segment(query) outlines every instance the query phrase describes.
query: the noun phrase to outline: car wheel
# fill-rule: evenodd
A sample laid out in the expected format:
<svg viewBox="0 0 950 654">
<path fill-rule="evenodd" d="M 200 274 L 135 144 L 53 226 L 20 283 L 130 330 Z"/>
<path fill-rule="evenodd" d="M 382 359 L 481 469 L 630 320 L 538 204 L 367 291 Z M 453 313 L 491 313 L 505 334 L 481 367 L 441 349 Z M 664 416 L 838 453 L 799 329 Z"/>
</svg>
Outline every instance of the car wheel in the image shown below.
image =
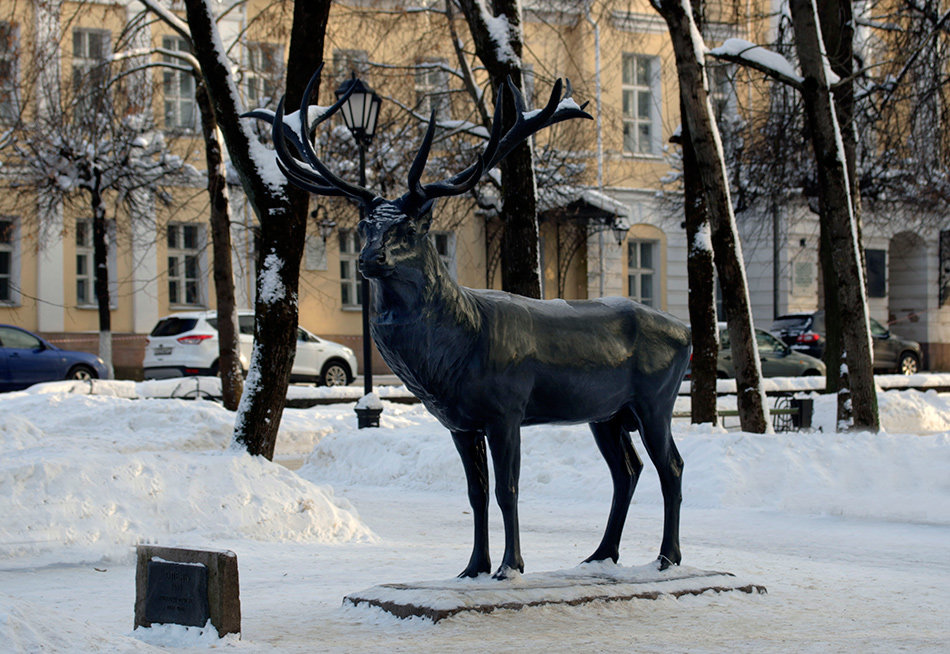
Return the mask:
<svg viewBox="0 0 950 654">
<path fill-rule="evenodd" d="M 77 365 L 72 367 L 66 375 L 66 379 L 71 380 L 89 380 L 97 378 L 95 371 L 90 367 L 83 365 Z"/>
<path fill-rule="evenodd" d="M 898 372 L 905 375 L 912 375 L 918 373 L 919 369 L 919 362 L 917 357 L 914 353 L 906 352 L 900 356 Z"/>
<path fill-rule="evenodd" d="M 351 375 L 347 365 L 339 361 L 331 361 L 326 364 L 321 372 L 320 379 L 321 384 L 327 386 L 344 386 L 350 383 L 351 379 Z"/>
</svg>

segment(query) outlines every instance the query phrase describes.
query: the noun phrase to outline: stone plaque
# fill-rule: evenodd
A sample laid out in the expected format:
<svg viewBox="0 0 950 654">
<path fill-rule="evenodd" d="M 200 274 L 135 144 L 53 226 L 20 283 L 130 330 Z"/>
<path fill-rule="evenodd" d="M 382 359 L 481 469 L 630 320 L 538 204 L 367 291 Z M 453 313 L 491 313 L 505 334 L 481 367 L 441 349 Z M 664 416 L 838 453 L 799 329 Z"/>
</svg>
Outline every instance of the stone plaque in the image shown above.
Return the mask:
<svg viewBox="0 0 950 654">
<path fill-rule="evenodd" d="M 145 603 L 145 617 L 150 623 L 175 624 L 190 626 L 204 626 L 210 617 L 208 598 L 208 570 L 204 565 L 196 563 L 178 563 L 156 560 L 148 561 L 148 579 Z"/>
<path fill-rule="evenodd" d="M 190 626 L 203 626 L 210 620 L 220 637 L 241 631 L 241 617 L 237 558 L 234 552 L 143 545 L 137 547 L 136 590 L 134 627 L 149 627 L 153 624 L 169 623 Z"/>
</svg>

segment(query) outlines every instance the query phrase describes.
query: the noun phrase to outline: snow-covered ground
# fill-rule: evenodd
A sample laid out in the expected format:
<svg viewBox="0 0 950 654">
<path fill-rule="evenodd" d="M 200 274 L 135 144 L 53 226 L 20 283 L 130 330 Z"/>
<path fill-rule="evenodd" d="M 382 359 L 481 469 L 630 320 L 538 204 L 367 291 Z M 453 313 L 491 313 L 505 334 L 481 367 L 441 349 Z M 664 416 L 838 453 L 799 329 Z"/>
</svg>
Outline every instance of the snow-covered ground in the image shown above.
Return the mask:
<svg viewBox="0 0 950 654">
<path fill-rule="evenodd" d="M 883 434 L 833 434 L 833 398 L 816 398 L 816 432 L 757 435 L 674 422 L 674 434 L 685 461 L 682 542 L 685 565 L 727 571 L 768 588 L 768 595 L 732 594 L 553 607 L 456 616 L 436 624 L 420 619 L 400 621 L 376 609 L 342 607 L 342 596 L 380 583 L 451 578 L 465 566 L 471 546 L 471 522 L 460 464 L 449 436 L 421 406 L 385 402 L 381 429 L 356 430 L 352 402 L 284 413 L 275 464 L 229 449 L 233 415 L 212 402 L 145 398 L 141 387 L 101 382 L 94 395 L 77 385 L 46 385 L 0 398 L 0 651 L 108 652 L 201 651 L 221 646 L 239 651 L 732 651 L 947 651 L 950 635 L 950 394 L 897 389 L 880 393 Z M 543 426 L 524 429 L 521 505 L 522 546 L 528 572 L 571 568 L 588 555 L 598 543 L 611 498 L 608 474 L 585 426 Z M 171 627 L 132 630 L 135 543 L 233 549 L 239 560 L 243 625 L 242 639 Z M 655 558 L 662 528 L 662 502 L 655 473 L 648 460 L 626 526 L 621 563 L 637 567 Z M 497 509 L 492 507 L 492 554 L 500 560 L 502 530 Z"/>
</svg>

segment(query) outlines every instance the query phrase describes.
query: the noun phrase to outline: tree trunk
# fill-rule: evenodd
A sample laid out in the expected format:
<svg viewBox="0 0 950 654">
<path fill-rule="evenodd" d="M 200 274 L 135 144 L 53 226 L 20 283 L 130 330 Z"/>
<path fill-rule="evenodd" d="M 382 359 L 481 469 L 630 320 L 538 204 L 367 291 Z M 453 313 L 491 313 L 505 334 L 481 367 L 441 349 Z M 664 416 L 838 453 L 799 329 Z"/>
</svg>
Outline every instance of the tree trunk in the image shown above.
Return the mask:
<svg viewBox="0 0 950 654">
<path fill-rule="evenodd" d="M 818 4 L 819 23 L 831 69 L 843 81 L 836 86 L 833 92 L 835 108 L 844 149 L 851 194 L 851 198 L 862 270 L 866 270 L 862 237 L 860 193 L 856 165 L 856 151 L 857 137 L 854 116 L 854 85 L 851 79 L 853 71 L 853 43 L 854 39 L 853 8 L 849 0 L 827 0 Z M 851 424 L 853 404 L 841 336 L 842 318 L 836 283 L 832 282 L 834 293 L 826 293 L 825 300 L 826 332 L 826 351 L 825 361 L 829 363 L 826 376 L 826 393 L 837 393 L 837 424 Z M 820 251 L 823 271 L 827 273 L 826 280 L 833 278 L 834 274 L 833 252 L 828 237 L 822 239 L 823 247 Z"/>
<path fill-rule="evenodd" d="M 514 149 L 500 164 L 503 233 L 501 243 L 502 286 L 504 290 L 529 297 L 540 298 L 541 294 L 537 201 L 531 143 L 529 139 Z M 460 0 L 459 4 L 468 24 L 475 46 L 476 54 L 488 72 L 497 102 L 497 90 L 509 78 L 523 92 L 521 60 L 523 49 L 522 14 L 519 0 L 491 0 L 491 10 L 495 21 L 504 16 L 508 23 L 507 40 L 508 48 L 496 41 L 495 35 L 479 8 L 482 3 L 477 0 Z M 504 128 L 514 123 L 513 105 L 508 105 L 503 115 Z"/>
<path fill-rule="evenodd" d="M 711 231 L 695 154 L 690 138 L 688 127 L 683 124 L 681 144 L 683 156 L 684 191 L 684 207 L 687 243 L 688 302 L 693 348 L 691 363 L 691 422 L 718 424 L 717 398 L 717 366 L 719 345 L 715 297 L 714 262 L 711 238 Z M 681 102 L 681 116 L 685 114 Z"/>
<path fill-rule="evenodd" d="M 235 440 L 253 454 L 272 459 L 294 358 L 296 342 L 298 277 L 305 232 L 306 202 L 299 199 L 303 194 L 289 192 L 288 184 L 272 185 L 254 154 L 261 147 L 241 116 L 243 109 L 221 45 L 209 0 L 185 0 L 187 19 L 197 57 L 232 161 L 261 224 L 261 245 L 256 299 L 255 342 L 249 372 L 235 421 Z M 306 81 L 322 60 L 324 36 L 330 1 L 295 2 L 288 68 L 288 105 L 297 105 Z"/>
<path fill-rule="evenodd" d="M 715 263 L 723 293 L 723 303 L 726 314 L 736 375 L 738 408 L 741 427 L 746 432 L 762 433 L 771 430 L 761 378 L 761 373 L 743 262 L 729 191 L 720 138 L 704 83 L 704 63 L 700 57 L 705 48 L 691 15 L 681 0 L 664 0 L 653 3 L 667 23 L 675 55 L 683 117 L 696 158 L 711 228 Z"/>
<path fill-rule="evenodd" d="M 684 194 L 684 213 L 687 243 L 688 305 L 692 335 L 691 376 L 691 422 L 695 424 L 708 423 L 718 425 L 717 396 L 718 360 L 719 344 L 715 295 L 715 274 L 710 225 L 699 170 L 688 127 L 683 119 L 679 141 L 683 158 Z M 702 0 L 692 0 L 693 17 L 698 27 L 702 24 Z M 681 101 L 680 114 L 685 117 L 686 111 Z"/>
<path fill-rule="evenodd" d="M 111 330 L 111 312 L 109 292 L 107 227 L 105 207 L 103 201 L 101 186 L 101 171 L 94 169 L 92 173 L 93 178 L 90 190 L 93 223 L 94 290 L 97 302 L 99 329 L 99 356 L 103 361 L 108 372 L 108 378 L 114 378 Z"/>
<path fill-rule="evenodd" d="M 876 391 L 873 378 L 872 351 L 865 283 L 855 217 L 852 210 L 851 190 L 844 147 L 833 98 L 825 72 L 824 46 L 818 21 L 816 5 L 813 0 L 792 0 L 790 4 L 797 48 L 803 77 L 803 95 L 818 175 L 819 201 L 822 231 L 828 234 L 829 251 L 834 267 L 834 277 L 837 282 L 841 316 L 842 336 L 852 399 L 854 428 L 877 431 L 879 427 Z M 846 428 L 845 424 L 839 424 L 839 429 Z"/>
<path fill-rule="evenodd" d="M 222 401 L 226 409 L 233 411 L 237 409 L 243 390 L 243 372 L 240 361 L 239 335 L 231 254 L 230 213 L 221 135 L 203 79 L 196 79 L 196 103 L 199 107 L 205 147 L 210 205 L 209 219 L 212 237 L 213 274 L 215 285 L 219 345 L 218 372 L 222 385 Z"/>
</svg>

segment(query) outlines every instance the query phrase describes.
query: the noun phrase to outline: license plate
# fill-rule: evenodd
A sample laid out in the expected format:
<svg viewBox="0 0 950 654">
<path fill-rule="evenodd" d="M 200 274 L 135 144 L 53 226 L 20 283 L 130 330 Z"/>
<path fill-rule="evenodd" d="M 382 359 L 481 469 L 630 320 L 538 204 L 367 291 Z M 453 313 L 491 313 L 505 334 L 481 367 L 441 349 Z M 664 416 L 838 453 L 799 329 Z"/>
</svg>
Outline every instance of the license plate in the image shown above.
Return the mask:
<svg viewBox="0 0 950 654">
<path fill-rule="evenodd" d="M 165 356 L 169 355 L 173 352 L 173 348 L 169 346 L 156 346 L 153 350 L 155 356 Z"/>
</svg>

